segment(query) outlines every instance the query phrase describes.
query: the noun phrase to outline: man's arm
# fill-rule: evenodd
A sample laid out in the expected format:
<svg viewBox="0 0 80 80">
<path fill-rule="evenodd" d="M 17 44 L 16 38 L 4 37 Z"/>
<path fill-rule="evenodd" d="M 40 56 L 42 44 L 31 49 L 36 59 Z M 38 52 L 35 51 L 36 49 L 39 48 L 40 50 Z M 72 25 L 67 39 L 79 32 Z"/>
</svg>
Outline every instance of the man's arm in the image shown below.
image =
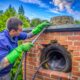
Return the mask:
<svg viewBox="0 0 80 80">
<path fill-rule="evenodd" d="M 1 60 L 3 61 L 0 61 L 0 70 L 4 69 L 6 67 L 10 64 L 7 58 L 6 57 Z"/>
<path fill-rule="evenodd" d="M 28 32 L 30 33 L 27 33 L 27 38 L 31 38 L 35 36 L 32 32 Z"/>
<path fill-rule="evenodd" d="M 28 38 L 30 38 L 40 33 L 44 27 L 47 27 L 51 25 L 51 24 L 47 22 L 44 22 L 40 24 L 34 28 L 31 32 L 27 33 L 23 32 L 19 35 L 18 39 L 20 40 L 24 40 Z"/>
<path fill-rule="evenodd" d="M 31 43 L 27 43 L 23 44 L 19 46 L 10 52 L 9 51 L 8 55 L 5 56 L 0 62 L 0 70 L 6 67 L 10 64 L 13 64 L 17 59 L 23 51 L 29 51 L 33 46 L 33 44 Z"/>
<path fill-rule="evenodd" d="M 9 48 L 8 50 L 7 43 L 3 40 L 5 39 L 0 39 L 0 70 L 4 68 L 9 65 L 9 61 L 5 58 L 6 54 L 10 53 L 9 52 Z"/>
<path fill-rule="evenodd" d="M 35 35 L 31 32 L 27 33 L 25 32 L 21 32 L 19 36 L 18 35 L 18 40 L 23 40 L 33 37 Z"/>
</svg>

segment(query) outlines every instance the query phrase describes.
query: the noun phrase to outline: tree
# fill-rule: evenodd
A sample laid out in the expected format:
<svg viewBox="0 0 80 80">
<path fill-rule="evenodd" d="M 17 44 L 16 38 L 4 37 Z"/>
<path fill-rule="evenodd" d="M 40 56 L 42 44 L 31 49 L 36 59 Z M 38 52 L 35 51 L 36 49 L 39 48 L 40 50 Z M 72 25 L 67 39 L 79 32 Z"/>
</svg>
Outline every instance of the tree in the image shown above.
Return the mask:
<svg viewBox="0 0 80 80">
<path fill-rule="evenodd" d="M 8 16 L 7 17 L 7 18 L 11 17 L 16 16 L 16 10 L 14 8 L 14 6 L 13 8 L 10 4 L 8 8 L 5 12 L 4 15 Z"/>
<path fill-rule="evenodd" d="M 22 5 L 21 5 L 18 10 L 18 14 L 23 15 L 24 15 L 24 9 Z"/>
<path fill-rule="evenodd" d="M 6 19 L 6 17 L 3 13 L 1 16 L 0 14 L 0 31 L 2 31 L 6 28 L 5 24 L 6 26 L 6 21 L 5 23 Z"/>
<path fill-rule="evenodd" d="M 18 15 L 18 17 L 23 23 L 23 28 L 31 27 L 30 26 L 30 20 L 23 15 Z"/>
<path fill-rule="evenodd" d="M 80 24 L 80 21 L 79 20 L 75 20 L 76 25 L 77 24 Z"/>
<path fill-rule="evenodd" d="M 42 20 L 42 22 L 50 22 L 47 20 Z"/>
<path fill-rule="evenodd" d="M 11 17 L 16 16 L 16 11 L 10 4 L 8 8 L 4 13 L 1 14 L 3 15 L 0 15 L 0 31 L 4 30 L 6 27 L 6 23 L 7 19 Z"/>
<path fill-rule="evenodd" d="M 24 9 L 22 5 L 21 5 L 18 10 L 18 15 L 17 15 L 19 19 L 21 19 L 23 23 L 23 28 L 24 28 L 30 27 L 30 21 L 24 14 Z"/>
<path fill-rule="evenodd" d="M 39 18 L 34 18 L 36 19 L 32 19 L 31 22 L 31 27 L 35 27 L 36 26 L 42 22 Z"/>
<path fill-rule="evenodd" d="M 4 14 L 3 13 L 3 10 L 0 10 L 0 15 Z"/>
<path fill-rule="evenodd" d="M 31 22 L 31 27 L 35 27 L 39 24 L 43 22 L 50 22 L 47 20 L 41 20 L 38 18 L 34 18 L 36 19 L 32 19 Z"/>
</svg>

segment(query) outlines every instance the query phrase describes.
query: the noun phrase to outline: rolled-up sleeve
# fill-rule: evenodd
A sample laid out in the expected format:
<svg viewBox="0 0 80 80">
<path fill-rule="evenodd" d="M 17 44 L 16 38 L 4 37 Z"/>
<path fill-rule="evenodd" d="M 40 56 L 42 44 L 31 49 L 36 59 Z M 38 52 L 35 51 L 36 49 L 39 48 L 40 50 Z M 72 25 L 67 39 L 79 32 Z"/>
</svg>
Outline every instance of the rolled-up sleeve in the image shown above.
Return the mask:
<svg viewBox="0 0 80 80">
<path fill-rule="evenodd" d="M 18 40 L 25 40 L 25 39 L 33 37 L 35 35 L 31 32 L 27 33 L 25 32 L 21 32 L 19 36 L 18 35 Z"/>
<path fill-rule="evenodd" d="M 21 32 L 19 36 L 18 35 L 18 40 L 23 40 L 27 39 L 27 33 L 25 32 Z"/>
</svg>

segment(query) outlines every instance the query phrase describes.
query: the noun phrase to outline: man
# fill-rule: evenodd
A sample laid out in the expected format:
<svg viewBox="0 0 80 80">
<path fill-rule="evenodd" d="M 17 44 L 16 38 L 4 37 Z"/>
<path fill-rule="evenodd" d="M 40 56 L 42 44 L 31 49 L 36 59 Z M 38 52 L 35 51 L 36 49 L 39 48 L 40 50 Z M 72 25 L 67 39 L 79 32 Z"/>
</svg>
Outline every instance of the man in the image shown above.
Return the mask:
<svg viewBox="0 0 80 80">
<path fill-rule="evenodd" d="M 20 22 L 22 21 L 14 17 L 12 18 L 10 18 L 7 22 L 7 29 L 0 33 L 0 80 L 10 80 L 10 78 L 9 73 L 15 62 L 19 56 L 22 52 L 29 51 L 33 46 L 33 44 L 29 42 L 30 43 L 21 44 L 23 45 L 18 46 L 18 40 L 25 40 L 25 39 L 33 37 L 35 35 L 36 35 L 41 32 L 44 27 L 49 26 L 49 23 L 45 22 L 44 22 L 40 24 L 36 27 L 29 33 L 22 32 L 22 24 L 24 23 Z"/>
</svg>

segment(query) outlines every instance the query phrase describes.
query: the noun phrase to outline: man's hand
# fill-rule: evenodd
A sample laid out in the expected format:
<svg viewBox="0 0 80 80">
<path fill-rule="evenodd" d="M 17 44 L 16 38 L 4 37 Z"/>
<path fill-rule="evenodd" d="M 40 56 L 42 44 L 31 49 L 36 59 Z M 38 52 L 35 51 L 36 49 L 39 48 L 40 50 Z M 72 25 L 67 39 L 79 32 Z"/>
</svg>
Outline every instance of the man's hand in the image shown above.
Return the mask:
<svg viewBox="0 0 80 80">
<path fill-rule="evenodd" d="M 13 64 L 23 51 L 29 51 L 33 46 L 33 44 L 29 42 L 30 43 L 26 43 L 19 46 L 9 53 L 6 57 L 8 59 L 9 63 Z"/>
<path fill-rule="evenodd" d="M 33 44 L 29 42 L 29 43 L 22 44 L 22 47 L 23 51 L 29 51 L 33 46 Z"/>
<path fill-rule="evenodd" d="M 51 24 L 48 22 L 44 22 L 35 27 L 32 31 L 33 34 L 35 35 L 41 32 L 44 27 L 49 27 Z"/>
</svg>

